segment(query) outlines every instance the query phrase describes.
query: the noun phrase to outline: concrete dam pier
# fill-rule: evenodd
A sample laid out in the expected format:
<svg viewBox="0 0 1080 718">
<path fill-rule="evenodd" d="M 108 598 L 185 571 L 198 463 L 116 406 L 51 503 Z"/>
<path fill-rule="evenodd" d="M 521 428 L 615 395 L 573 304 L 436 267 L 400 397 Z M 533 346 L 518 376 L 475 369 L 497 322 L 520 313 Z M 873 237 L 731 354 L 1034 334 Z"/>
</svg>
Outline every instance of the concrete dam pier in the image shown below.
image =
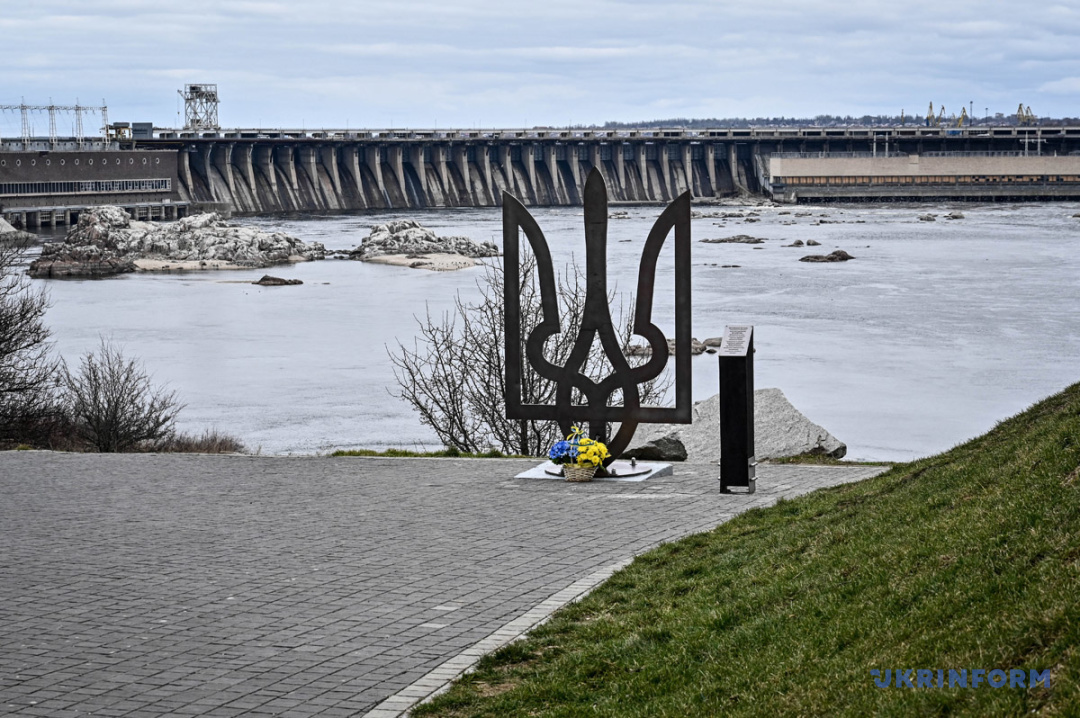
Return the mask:
<svg viewBox="0 0 1080 718">
<path fill-rule="evenodd" d="M 594 166 L 604 175 L 613 202 L 667 202 L 688 190 L 698 200 L 737 195 L 761 195 L 785 201 L 966 199 L 970 200 L 1080 198 L 1080 127 L 892 127 L 888 128 L 737 128 L 698 130 L 666 129 L 636 130 L 362 131 L 242 130 L 207 133 L 161 133 L 154 140 L 135 143 L 132 148 L 177 149 L 180 193 L 186 202 L 226 205 L 241 213 L 498 205 L 505 190 L 531 205 L 580 205 L 583 179 Z M 898 158 L 951 155 L 950 174 L 938 172 L 929 185 L 900 175 L 892 166 Z M 806 169 L 791 157 L 846 160 L 839 170 L 827 162 Z M 995 156 L 991 173 L 984 166 L 986 156 Z"/>
<path fill-rule="evenodd" d="M 696 197 L 711 197 L 738 192 L 758 192 L 761 186 L 754 180 L 750 147 L 722 147 L 685 142 L 658 144 L 643 141 L 614 144 L 595 142 L 567 143 L 541 138 L 531 142 L 507 142 L 472 140 L 447 141 L 408 139 L 388 142 L 308 138 L 243 141 L 204 138 L 180 148 L 178 162 L 181 195 L 189 202 L 229 204 L 238 213 L 440 207 L 500 205 L 503 190 L 531 205 L 580 205 L 584 179 L 594 166 L 604 174 L 612 200 L 630 202 L 666 202 L 688 190 Z"/>
</svg>

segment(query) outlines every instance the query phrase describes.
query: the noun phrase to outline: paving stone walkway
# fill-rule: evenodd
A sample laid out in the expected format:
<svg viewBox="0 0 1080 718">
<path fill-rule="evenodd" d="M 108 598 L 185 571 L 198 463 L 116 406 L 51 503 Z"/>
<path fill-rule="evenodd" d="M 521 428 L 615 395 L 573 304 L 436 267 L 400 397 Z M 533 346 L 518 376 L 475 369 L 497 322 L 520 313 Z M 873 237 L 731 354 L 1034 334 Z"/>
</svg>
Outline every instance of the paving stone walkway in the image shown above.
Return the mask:
<svg viewBox="0 0 1080 718">
<path fill-rule="evenodd" d="M 876 474 L 877 467 L 760 466 L 757 494 L 720 495 L 714 466 L 676 465 L 675 475 L 637 483 L 571 484 L 559 481 L 511 479 L 536 461 L 490 460 L 56 454 L 44 452 L 0 452 L 0 714 L 35 716 L 393 716 L 491 648 L 514 636 L 651 546 L 711 527 L 750 507 Z"/>
</svg>

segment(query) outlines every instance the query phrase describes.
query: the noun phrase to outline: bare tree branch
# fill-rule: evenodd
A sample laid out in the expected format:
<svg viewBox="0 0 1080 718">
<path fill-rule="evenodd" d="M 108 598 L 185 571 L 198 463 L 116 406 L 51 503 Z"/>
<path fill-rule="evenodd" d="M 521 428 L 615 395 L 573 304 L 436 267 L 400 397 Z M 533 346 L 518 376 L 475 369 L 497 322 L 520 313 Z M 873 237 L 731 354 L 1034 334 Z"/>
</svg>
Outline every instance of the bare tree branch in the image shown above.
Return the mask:
<svg viewBox="0 0 1080 718">
<path fill-rule="evenodd" d="M 175 392 L 151 385 L 149 376 L 139 361 L 126 359 L 120 349 L 103 338 L 97 353 L 89 352 L 82 357 L 77 373 L 64 370 L 68 404 L 78 435 L 101 453 L 129 451 L 147 443 L 168 440 L 175 432 L 175 418 L 183 407 Z"/>
<path fill-rule="evenodd" d="M 0 442 L 23 441 L 26 433 L 55 413 L 58 363 L 50 357 L 49 331 L 42 320 L 50 302 L 44 290 L 34 290 L 28 278 L 20 271 L 27 245 L 26 241 L 0 242 Z"/>
<path fill-rule="evenodd" d="M 474 305 L 456 297 L 454 307 L 437 320 L 428 313 L 423 320 L 418 319 L 419 334 L 411 349 L 399 342 L 396 351 L 388 350 L 402 398 L 418 411 L 422 423 L 432 428 L 443 444 L 469 453 L 495 448 L 506 453 L 536 456 L 545 455 L 552 444 L 562 436 L 556 422 L 505 419 L 505 386 L 503 268 L 489 265 L 478 283 L 480 298 Z M 572 262 L 561 275 L 559 301 L 564 330 L 550 338 L 545 346 L 545 356 L 556 365 L 566 362 L 576 338 L 585 298 L 585 278 L 579 267 Z M 522 336 L 526 336 L 543 320 L 535 258 L 525 253 L 520 270 Z M 526 365 L 522 378 L 522 402 L 532 404 L 554 404 L 556 387 Z M 622 346 L 627 346 L 632 334 L 632 300 L 619 306 L 615 320 Z M 600 348 L 594 347 L 582 371 L 596 380 L 610 372 L 610 364 Z M 640 385 L 643 405 L 663 398 L 670 382 L 664 379 Z M 631 364 L 640 363 L 640 358 L 630 357 Z"/>
</svg>

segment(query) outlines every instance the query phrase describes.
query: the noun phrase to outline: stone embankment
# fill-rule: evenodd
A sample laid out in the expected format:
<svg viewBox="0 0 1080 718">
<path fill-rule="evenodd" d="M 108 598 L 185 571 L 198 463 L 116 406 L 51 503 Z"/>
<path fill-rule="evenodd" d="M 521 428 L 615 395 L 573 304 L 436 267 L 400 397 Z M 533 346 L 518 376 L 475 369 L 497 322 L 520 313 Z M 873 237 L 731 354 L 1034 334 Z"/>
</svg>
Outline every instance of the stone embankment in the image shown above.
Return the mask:
<svg viewBox="0 0 1080 718">
<path fill-rule="evenodd" d="M 63 243 L 45 244 L 39 258 L 30 265 L 29 274 L 34 277 L 99 277 L 137 271 L 173 271 L 246 268 L 260 268 L 283 263 L 324 259 L 325 249 L 320 243 L 306 243 L 285 234 L 230 224 L 214 213 L 196 215 L 166 224 L 133 221 L 126 211 L 118 207 L 102 206 L 81 214 L 77 225 L 70 229 Z"/>
<path fill-rule="evenodd" d="M 496 245 L 486 242 L 478 243 L 466 237 L 460 236 L 438 237 L 434 231 L 423 227 L 415 220 L 403 220 L 375 226 L 359 247 L 347 253 L 349 259 L 440 271 L 464 268 L 477 265 L 480 259 L 499 256 L 500 252 Z"/>
</svg>

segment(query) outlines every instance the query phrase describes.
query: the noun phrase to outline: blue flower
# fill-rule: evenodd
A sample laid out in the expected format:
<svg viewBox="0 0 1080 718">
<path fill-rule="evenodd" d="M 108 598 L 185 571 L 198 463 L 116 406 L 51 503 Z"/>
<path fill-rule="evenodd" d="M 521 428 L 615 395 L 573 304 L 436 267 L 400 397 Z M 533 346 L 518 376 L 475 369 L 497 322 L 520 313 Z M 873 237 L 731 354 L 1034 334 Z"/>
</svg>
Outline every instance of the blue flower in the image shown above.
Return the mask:
<svg viewBox="0 0 1080 718">
<path fill-rule="evenodd" d="M 567 463 L 571 462 L 576 456 L 577 452 L 577 447 L 565 440 L 560 440 L 554 444 L 549 453 L 549 457 L 555 464 Z"/>
</svg>

